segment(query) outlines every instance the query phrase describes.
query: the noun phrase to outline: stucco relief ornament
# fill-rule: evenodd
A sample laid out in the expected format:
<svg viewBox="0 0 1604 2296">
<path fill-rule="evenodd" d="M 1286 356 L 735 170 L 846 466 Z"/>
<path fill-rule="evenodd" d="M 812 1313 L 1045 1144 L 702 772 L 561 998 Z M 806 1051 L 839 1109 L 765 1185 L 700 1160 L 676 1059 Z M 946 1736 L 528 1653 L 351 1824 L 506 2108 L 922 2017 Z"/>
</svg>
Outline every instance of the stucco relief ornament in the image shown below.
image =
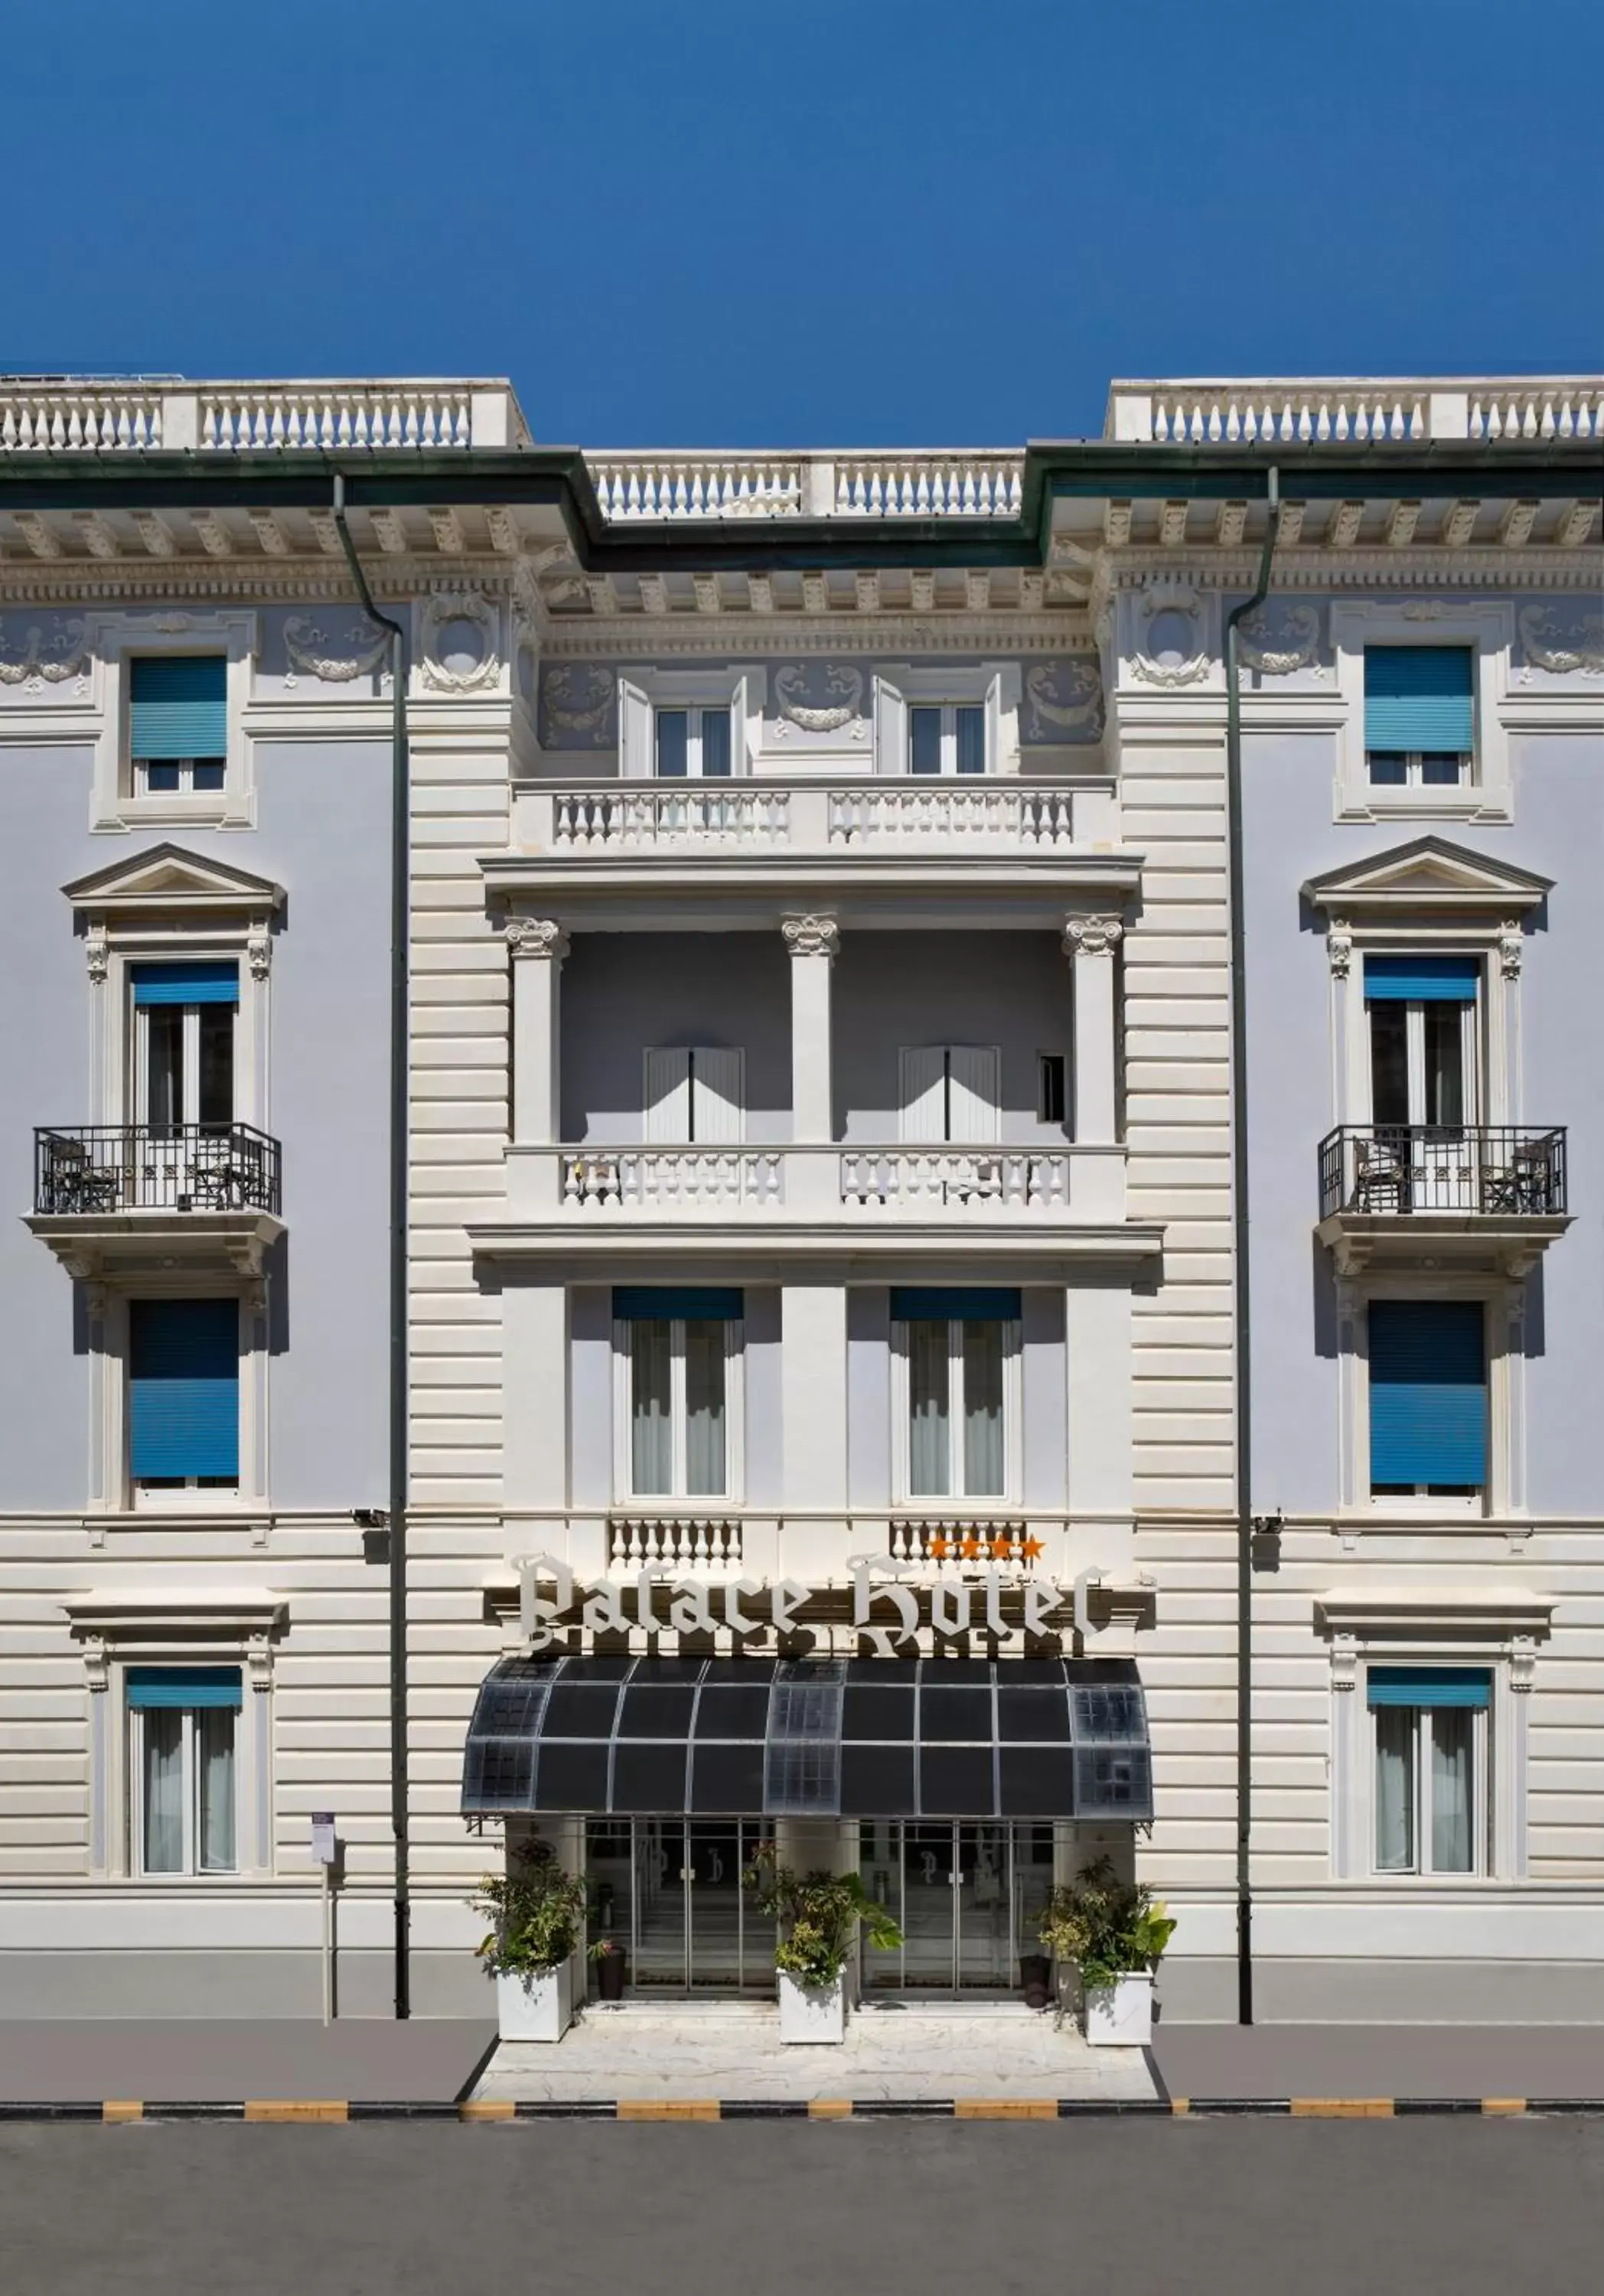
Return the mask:
<svg viewBox="0 0 1604 2296">
<path fill-rule="evenodd" d="M 294 689 L 299 683 L 295 672 L 300 671 L 322 682 L 346 683 L 377 669 L 390 654 L 391 637 L 362 617 L 337 636 L 331 639 L 323 627 L 306 615 L 288 618 L 284 626 L 285 650 L 291 667 L 284 678 L 285 687 Z"/>
<path fill-rule="evenodd" d="M 1327 935 L 1327 950 L 1330 972 L 1334 979 L 1347 980 L 1350 972 L 1354 946 L 1351 930 L 1345 921 L 1335 921 Z"/>
<path fill-rule="evenodd" d="M 1507 920 L 1501 923 L 1498 946 L 1501 970 L 1503 979 L 1513 980 L 1520 975 L 1524 949 L 1524 937 L 1518 920 Z"/>
<path fill-rule="evenodd" d="M 1518 614 L 1518 627 L 1526 660 L 1520 674 L 1521 684 L 1529 684 L 1533 667 L 1552 675 L 1604 676 L 1604 615 L 1578 614 L 1568 627 L 1560 622 L 1551 605 L 1526 605 Z"/>
<path fill-rule="evenodd" d="M 1035 741 L 1050 741 L 1054 731 L 1082 734 L 1093 739 L 1101 733 L 1104 720 L 1101 683 L 1098 666 L 1093 659 L 1084 656 L 1033 665 L 1026 673 L 1026 738 Z"/>
<path fill-rule="evenodd" d="M 1123 939 L 1124 928 L 1122 922 L 1114 916 L 1071 917 L 1067 921 L 1063 936 L 1064 953 L 1072 958 L 1080 955 L 1091 957 L 1110 955 Z"/>
<path fill-rule="evenodd" d="M 782 923 L 782 937 L 791 957 L 825 956 L 833 959 L 839 952 L 839 922 L 833 917 L 809 914 L 785 916 Z"/>
<path fill-rule="evenodd" d="M 1199 594 L 1190 582 L 1165 577 L 1148 585 L 1138 603 L 1141 635 L 1131 665 L 1133 676 L 1143 682 L 1165 689 L 1178 689 L 1201 681 L 1207 674 L 1210 658 L 1202 639 L 1202 608 Z"/>
<path fill-rule="evenodd" d="M 1321 640 L 1321 616 L 1315 606 L 1279 603 L 1274 608 L 1260 607 L 1238 625 L 1240 657 L 1244 664 L 1268 676 L 1286 676 L 1314 664 Z"/>
<path fill-rule="evenodd" d="M 88 928 L 85 939 L 85 950 L 88 976 L 92 983 L 97 986 L 105 984 L 109 972 L 109 939 L 104 926 Z"/>
<path fill-rule="evenodd" d="M 601 732 L 610 721 L 616 700 L 616 682 L 613 673 L 603 668 L 561 664 L 548 670 L 544 682 L 545 713 L 551 724 L 568 732 L 595 734 Z"/>
<path fill-rule="evenodd" d="M 822 666 L 822 673 L 813 691 L 822 699 L 806 700 L 810 681 L 807 665 L 787 664 L 779 670 L 775 678 L 775 691 L 781 714 L 773 727 L 775 739 L 784 739 L 791 725 L 814 734 L 833 733 L 851 726 L 850 739 L 860 742 L 867 738 L 868 720 L 861 712 L 864 682 L 861 672 L 848 665 Z"/>
<path fill-rule="evenodd" d="M 22 687 L 25 692 L 37 693 L 80 675 L 86 658 L 86 625 L 80 618 L 65 621 L 49 640 L 40 626 L 31 626 L 25 631 L 21 652 L 12 652 L 0 625 L 0 684 Z M 79 676 L 80 692 L 86 692 L 86 680 Z"/>
<path fill-rule="evenodd" d="M 422 679 L 426 687 L 456 695 L 478 692 L 495 685 L 500 668 L 498 653 L 499 616 L 496 609 L 480 591 L 469 589 L 441 589 L 431 593 L 424 605 L 422 622 Z"/>
<path fill-rule="evenodd" d="M 566 931 L 552 919 L 513 918 L 505 926 L 505 938 L 510 952 L 514 958 L 560 962 L 569 954 L 569 938 Z"/>
</svg>

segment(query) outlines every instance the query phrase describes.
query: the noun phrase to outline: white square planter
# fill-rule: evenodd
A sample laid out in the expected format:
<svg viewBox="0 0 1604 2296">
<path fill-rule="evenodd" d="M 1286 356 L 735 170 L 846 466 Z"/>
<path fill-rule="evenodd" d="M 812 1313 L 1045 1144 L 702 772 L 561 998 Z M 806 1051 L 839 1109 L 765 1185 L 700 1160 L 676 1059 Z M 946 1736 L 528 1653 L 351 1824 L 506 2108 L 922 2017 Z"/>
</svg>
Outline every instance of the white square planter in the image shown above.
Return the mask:
<svg viewBox="0 0 1604 2296">
<path fill-rule="evenodd" d="M 1120 1973 L 1111 1987 L 1086 1988 L 1083 1994 L 1085 2038 L 1093 2046 L 1145 2046 L 1151 2042 L 1152 1977 L 1149 1972 Z"/>
<path fill-rule="evenodd" d="M 841 2044 L 845 2038 L 846 2006 L 844 1979 L 839 1978 L 830 1987 L 806 1987 L 782 1971 L 778 1974 L 781 2038 L 782 2044 Z"/>
<path fill-rule="evenodd" d="M 517 1973 L 497 1972 L 496 1982 L 499 2035 L 503 2041 L 555 2043 L 561 2039 L 572 2021 L 573 1977 L 571 1962 L 566 1961 L 555 1968 L 527 1980 Z"/>
</svg>

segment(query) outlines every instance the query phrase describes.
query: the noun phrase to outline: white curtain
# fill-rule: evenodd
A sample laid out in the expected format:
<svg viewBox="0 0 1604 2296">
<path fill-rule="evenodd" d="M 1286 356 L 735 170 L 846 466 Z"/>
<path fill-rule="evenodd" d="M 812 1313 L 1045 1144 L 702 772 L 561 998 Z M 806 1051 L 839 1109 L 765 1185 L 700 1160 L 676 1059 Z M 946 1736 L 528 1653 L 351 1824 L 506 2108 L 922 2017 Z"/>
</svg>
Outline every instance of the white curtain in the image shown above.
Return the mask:
<svg viewBox="0 0 1604 2296">
<path fill-rule="evenodd" d="M 686 1489 L 689 1496 L 723 1496 L 727 1488 L 725 1365 L 726 1326 L 721 1319 L 689 1319 L 684 1325 L 684 1369 L 686 1419 Z"/>
<path fill-rule="evenodd" d="M 907 1324 L 908 1349 L 910 1496 L 945 1496 L 951 1490 L 951 1452 L 948 1398 L 949 1368 L 948 1363 L 949 1327 L 945 1321 L 915 1320 Z"/>
<path fill-rule="evenodd" d="M 1375 1801 L 1377 1870 L 1382 1872 L 1412 1872 L 1415 1868 L 1414 1826 L 1414 1759 L 1418 1716 L 1415 1709 L 1381 1705 L 1374 1710 L 1376 1741 Z"/>
<path fill-rule="evenodd" d="M 1436 1873 L 1469 1873 L 1473 1870 L 1472 1832 L 1472 1783 L 1475 1712 L 1469 1708 L 1441 1708 L 1431 1710 L 1431 1786 L 1432 1870 Z"/>
<path fill-rule="evenodd" d="M 232 1707 L 200 1708 L 195 1714 L 195 1758 L 197 1771 L 199 1861 L 201 1870 L 209 1872 L 233 1871 L 236 1864 L 235 1836 L 235 1775 L 234 1750 L 236 1710 Z"/>
<path fill-rule="evenodd" d="M 184 1871 L 183 1710 L 175 1707 L 148 1707 L 142 1710 L 143 1766 L 143 1869 L 149 1874 L 178 1873 Z"/>
<path fill-rule="evenodd" d="M 629 1324 L 632 1391 L 631 1433 L 632 1488 L 635 1496 L 669 1495 L 672 1489 L 671 1365 L 670 1325 L 667 1319 L 642 1319 Z"/>
<path fill-rule="evenodd" d="M 962 1324 L 964 1490 L 971 1497 L 1003 1496 L 1005 1489 L 1003 1407 L 1003 1324 L 988 1321 Z"/>
</svg>

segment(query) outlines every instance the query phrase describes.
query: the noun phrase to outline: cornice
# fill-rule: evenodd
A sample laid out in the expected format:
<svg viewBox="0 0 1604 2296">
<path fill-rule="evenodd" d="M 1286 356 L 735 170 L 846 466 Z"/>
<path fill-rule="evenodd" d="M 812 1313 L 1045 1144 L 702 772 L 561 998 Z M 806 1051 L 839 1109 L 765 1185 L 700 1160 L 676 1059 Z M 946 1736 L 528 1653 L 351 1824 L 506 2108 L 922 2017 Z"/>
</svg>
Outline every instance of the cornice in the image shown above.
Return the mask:
<svg viewBox="0 0 1604 2296">
<path fill-rule="evenodd" d="M 0 561 L 0 611 L 21 606 L 127 605 L 200 600 L 249 603 L 360 603 L 342 562 L 319 556 L 295 561 L 170 559 L 144 564 L 135 561 Z M 516 563 L 503 558 L 414 556 L 383 559 L 369 556 L 364 564 L 374 597 L 405 603 L 443 587 L 474 586 L 490 596 L 521 598 Z"/>
<path fill-rule="evenodd" d="M 696 657 L 741 658 L 784 652 L 797 654 L 863 654 L 888 660 L 924 652 L 992 655 L 1093 653 L 1096 644 L 1084 608 L 1028 616 L 1001 607 L 987 614 L 860 615 L 850 611 L 814 616 L 729 613 L 694 621 L 635 615 L 613 617 L 602 623 L 581 618 L 552 618 L 545 624 L 543 660 Z"/>
<path fill-rule="evenodd" d="M 1390 550 L 1371 548 L 1346 551 L 1297 547 L 1276 552 L 1272 564 L 1272 592 L 1297 589 L 1330 590 L 1354 588 L 1389 591 L 1442 586 L 1488 589 L 1579 589 L 1597 592 L 1600 578 L 1600 553 L 1596 547 L 1571 551 L 1538 547 L 1518 551 Z M 1257 554 L 1147 547 L 1108 552 L 1110 586 L 1129 590 L 1160 576 L 1182 576 L 1205 589 L 1226 592 L 1252 589 L 1257 578 Z"/>
</svg>

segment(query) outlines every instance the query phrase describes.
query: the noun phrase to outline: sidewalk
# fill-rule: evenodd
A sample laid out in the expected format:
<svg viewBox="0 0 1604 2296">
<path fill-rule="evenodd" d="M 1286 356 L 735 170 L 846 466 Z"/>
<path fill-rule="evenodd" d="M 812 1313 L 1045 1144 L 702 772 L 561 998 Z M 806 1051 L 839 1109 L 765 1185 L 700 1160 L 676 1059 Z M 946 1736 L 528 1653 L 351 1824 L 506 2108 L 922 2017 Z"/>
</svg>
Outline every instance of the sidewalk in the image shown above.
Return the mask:
<svg viewBox="0 0 1604 2296">
<path fill-rule="evenodd" d="M 782 2046 L 772 2006 L 765 2013 L 732 2005 L 729 2009 L 587 2011 L 559 2045 L 502 2044 L 473 2091 L 475 2103 L 611 2100 L 622 2103 L 726 2099 L 747 2101 L 899 2100 L 910 2103 L 982 2099 L 1152 2103 L 1158 2095 L 1143 2053 L 1138 2049 L 1092 2049 L 1072 2025 L 1019 2009 L 946 2015 L 932 2011 L 862 2010 L 849 2019 L 844 2044 L 821 2046 Z"/>
<path fill-rule="evenodd" d="M 1377 2098 L 1604 2099 L 1604 2027 L 1518 2027 L 1275 2025 L 1254 2027 L 1159 2025 L 1152 2049 L 1162 2079 L 1172 2096 L 1196 2099 Z"/>
<path fill-rule="evenodd" d="M 327 2028 L 308 2020 L 103 2020 L 90 2021 L 7 2021 L 0 2023 L 0 2102 L 46 2103 L 130 2098 L 155 2103 L 280 2099 L 360 2099 L 376 2102 L 452 2101 L 467 2092 L 495 2038 L 495 2020 L 341 2021 Z"/>
</svg>

